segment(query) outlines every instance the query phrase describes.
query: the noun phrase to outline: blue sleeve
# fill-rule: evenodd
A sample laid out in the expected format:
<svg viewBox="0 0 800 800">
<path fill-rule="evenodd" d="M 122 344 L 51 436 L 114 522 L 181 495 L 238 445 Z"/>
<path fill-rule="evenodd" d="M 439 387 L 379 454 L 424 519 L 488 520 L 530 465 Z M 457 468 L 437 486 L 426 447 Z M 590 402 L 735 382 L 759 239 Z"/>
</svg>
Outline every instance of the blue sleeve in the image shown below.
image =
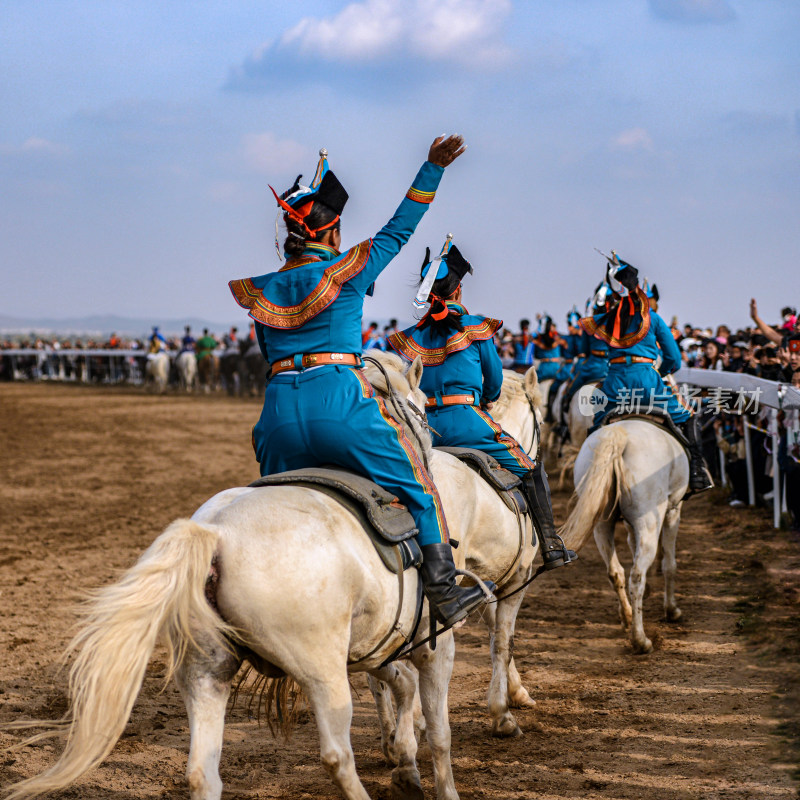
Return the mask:
<svg viewBox="0 0 800 800">
<path fill-rule="evenodd" d="M 502 362 L 492 339 L 475 342 L 479 349 L 481 367 L 483 378 L 482 395 L 481 399 L 487 402 L 493 402 L 500 396 L 503 379 Z"/>
<path fill-rule="evenodd" d="M 680 350 L 669 328 L 661 317 L 656 313 L 651 311 L 651 325 L 662 354 L 662 362 L 659 368 L 659 372 L 663 376 L 671 374 L 676 371 L 681 367 L 681 357 Z"/>
<path fill-rule="evenodd" d="M 363 270 L 350 281 L 355 287 L 365 292 L 398 253 L 413 233 L 433 199 L 445 168 L 426 161 L 420 169 L 405 197 L 392 218 L 372 239 L 369 258 Z"/>
<path fill-rule="evenodd" d="M 577 355 L 589 356 L 591 347 L 591 337 L 585 331 L 581 333 L 577 350 Z"/>
</svg>

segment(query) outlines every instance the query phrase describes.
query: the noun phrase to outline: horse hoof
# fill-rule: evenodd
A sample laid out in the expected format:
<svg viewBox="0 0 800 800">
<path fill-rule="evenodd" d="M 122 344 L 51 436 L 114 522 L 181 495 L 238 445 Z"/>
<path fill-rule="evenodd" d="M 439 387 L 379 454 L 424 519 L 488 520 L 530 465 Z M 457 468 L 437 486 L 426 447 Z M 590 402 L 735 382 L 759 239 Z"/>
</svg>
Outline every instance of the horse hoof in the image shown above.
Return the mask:
<svg viewBox="0 0 800 800">
<path fill-rule="evenodd" d="M 634 653 L 643 655 L 651 653 L 653 649 L 652 641 L 646 637 L 642 643 L 632 642 Z"/>
<path fill-rule="evenodd" d="M 666 618 L 668 622 L 678 622 L 682 617 L 682 611 L 677 607 L 666 610 Z"/>
<path fill-rule="evenodd" d="M 509 715 L 497 722 L 493 724 L 492 731 L 492 736 L 496 738 L 516 738 L 522 736 L 522 731 L 513 716 Z"/>
<path fill-rule="evenodd" d="M 424 795 L 419 774 L 415 767 L 408 766 L 395 769 L 392 774 L 391 785 L 391 795 L 394 800 L 424 800 Z"/>
<path fill-rule="evenodd" d="M 536 702 L 524 687 L 520 687 L 513 695 L 509 697 L 509 706 L 516 708 L 532 708 L 536 706 Z"/>
</svg>

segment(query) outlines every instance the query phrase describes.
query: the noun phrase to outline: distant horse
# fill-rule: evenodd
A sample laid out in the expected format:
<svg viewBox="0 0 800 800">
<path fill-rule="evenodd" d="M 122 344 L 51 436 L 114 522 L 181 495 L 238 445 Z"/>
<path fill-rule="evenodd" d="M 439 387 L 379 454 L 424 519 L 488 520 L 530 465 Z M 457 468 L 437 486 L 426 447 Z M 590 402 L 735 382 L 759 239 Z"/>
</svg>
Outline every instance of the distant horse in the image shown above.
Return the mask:
<svg viewBox="0 0 800 800">
<path fill-rule="evenodd" d="M 85 612 L 84 626 L 71 644 L 77 655 L 70 672 L 71 707 L 67 717 L 67 744 L 60 758 L 47 771 L 13 786 L 7 800 L 19 800 L 66 787 L 107 757 L 126 726 L 156 640 L 162 637 L 168 649 L 169 674 L 174 676 L 187 704 L 191 741 L 187 772 L 191 800 L 219 800 L 222 790 L 218 769 L 231 681 L 245 657 L 266 676 L 286 675 L 294 679 L 310 702 L 319 732 L 322 763 L 346 799 L 369 800 L 356 773 L 350 735 L 352 708 L 349 672 L 366 671 L 390 685 L 399 708 L 395 750 L 400 765 L 393 772 L 393 786 L 400 795 L 421 797 L 413 722 L 415 678 L 404 664 L 379 667 L 414 629 L 418 573 L 412 568 L 399 577 L 386 569 L 356 517 L 328 495 L 298 485 L 227 489 L 206 502 L 190 519 L 173 522 L 119 581 L 97 592 Z M 435 651 L 423 645 L 411 657 L 417 669 L 438 800 L 458 800 L 451 770 L 447 694 L 454 652 L 452 633 L 442 634 Z M 422 453 L 430 453 L 430 438 L 403 398 L 425 404 L 418 387 L 421 366 L 417 360 L 407 372 L 391 375 L 391 383 L 401 387 L 394 400 L 406 408 L 398 422 Z M 388 391 L 381 374 L 368 375 L 379 391 Z M 51 723 L 44 735 L 57 735 L 65 723 Z M 417 638 L 427 635 L 427 624 L 421 625 Z"/>
<path fill-rule="evenodd" d="M 155 353 L 151 353 L 147 355 L 145 371 L 145 378 L 146 384 L 152 386 L 154 390 L 161 394 L 166 392 L 170 369 L 170 359 L 168 354 L 163 351 Z"/>
<path fill-rule="evenodd" d="M 199 358 L 197 365 L 199 382 L 204 392 L 209 393 L 212 389 L 216 389 L 219 375 L 219 360 L 216 354 L 211 351 Z"/>
<path fill-rule="evenodd" d="M 194 390 L 197 382 L 197 360 L 194 352 L 186 350 L 179 354 L 176 360 L 176 367 L 180 385 L 185 391 L 190 392 Z"/>
<path fill-rule="evenodd" d="M 594 406 L 586 402 L 584 391 L 580 390 L 574 394 L 570 400 L 568 409 L 563 409 L 569 384 L 566 382 L 558 388 L 554 402 L 554 417 L 559 423 L 550 430 L 550 452 L 557 454 L 559 461 L 558 466 L 560 470 L 559 488 L 563 488 L 568 475 L 574 466 L 577 455 L 593 423 Z M 562 424 L 566 425 L 567 440 L 564 439 Z M 587 384 L 593 386 L 600 385 L 597 383 Z"/>
<path fill-rule="evenodd" d="M 266 381 L 268 364 L 264 358 L 257 343 L 253 343 L 246 351 L 242 359 L 241 384 L 241 393 L 244 395 L 256 396 L 263 393 Z"/>
<path fill-rule="evenodd" d="M 666 619 L 675 622 L 682 617 L 675 600 L 676 544 L 682 501 L 688 488 L 689 474 L 688 458 L 680 443 L 671 435 L 648 422 L 640 420 L 625 420 L 599 428 L 585 440 L 575 462 L 576 504 L 560 532 L 568 548 L 578 550 L 593 532 L 597 546 L 606 565 L 609 579 L 618 596 L 620 617 L 623 627 L 630 630 L 630 640 L 635 653 L 650 653 L 653 644 L 644 632 L 642 606 L 647 572 L 656 557 L 659 541 L 663 550 L 662 567 L 665 582 L 664 603 Z M 624 520 L 628 533 L 628 542 L 633 558 L 626 595 L 624 571 L 616 554 L 614 536 L 615 522 Z"/>
<path fill-rule="evenodd" d="M 220 377 L 223 385 L 229 396 L 242 395 L 242 364 L 243 360 L 239 352 L 238 348 L 230 348 L 223 353 L 220 359 L 219 366 Z"/>
<path fill-rule="evenodd" d="M 450 454 L 434 449 L 431 458 L 431 473 L 438 488 L 451 534 L 460 543 L 453 553 L 458 565 L 465 563 L 468 570 L 497 583 L 498 602 L 487 606 L 483 616 L 490 633 L 492 672 L 488 694 L 488 702 L 494 737 L 512 737 L 522 732 L 509 708 L 535 706 L 534 702 L 523 685 L 513 659 L 513 640 L 516 618 L 525 595 L 523 584 L 531 576 L 533 562 L 538 551 L 538 542 L 528 517 L 521 518 L 507 506 L 492 487 L 471 468 Z M 534 457 L 538 446 L 537 419 L 541 414 L 535 369 L 531 368 L 524 376 L 505 369 L 502 391 L 491 412 L 508 433 L 512 433 Z M 392 716 L 388 696 L 374 680 L 369 681 L 378 706 L 384 756 L 392 763 Z M 375 352 L 369 354 L 396 370 L 400 360 L 395 354 Z"/>
</svg>

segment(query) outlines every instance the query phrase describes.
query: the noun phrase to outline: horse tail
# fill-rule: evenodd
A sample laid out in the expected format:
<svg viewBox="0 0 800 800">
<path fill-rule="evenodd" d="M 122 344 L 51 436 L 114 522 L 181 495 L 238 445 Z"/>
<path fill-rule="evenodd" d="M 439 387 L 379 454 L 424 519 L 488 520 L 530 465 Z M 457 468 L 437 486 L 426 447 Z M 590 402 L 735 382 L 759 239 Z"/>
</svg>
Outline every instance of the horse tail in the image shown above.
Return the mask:
<svg viewBox="0 0 800 800">
<path fill-rule="evenodd" d="M 561 469 L 557 487 L 560 491 L 565 487 L 568 475 L 570 471 L 574 471 L 574 468 L 577 457 L 578 450 L 574 448 L 570 448 L 567 452 Z"/>
<path fill-rule="evenodd" d="M 66 746 L 58 761 L 43 773 L 16 784 L 6 800 L 19 800 L 62 789 L 96 766 L 108 755 L 123 732 L 141 687 L 152 652 L 159 638 L 166 646 L 168 655 L 167 681 L 181 663 L 190 644 L 198 648 L 194 635 L 202 633 L 203 642 L 217 641 L 223 646 L 233 630 L 217 615 L 206 599 L 205 588 L 218 542 L 217 530 L 186 519 L 172 522 L 117 583 L 91 593 L 83 610 L 83 627 L 68 647 L 67 654 L 77 653 L 69 675 L 70 708 L 62 720 L 55 722 L 13 723 L 5 728 L 46 727 L 45 731 L 21 743 L 19 747 L 53 736 L 66 734 Z"/>
<path fill-rule="evenodd" d="M 583 546 L 591 534 L 595 525 L 604 511 L 610 516 L 618 504 L 621 491 L 625 485 L 622 456 L 627 443 L 627 433 L 622 425 L 613 425 L 603 429 L 598 444 L 594 447 L 591 464 L 576 488 L 577 501 L 559 532 L 567 547 L 577 551 Z"/>
</svg>

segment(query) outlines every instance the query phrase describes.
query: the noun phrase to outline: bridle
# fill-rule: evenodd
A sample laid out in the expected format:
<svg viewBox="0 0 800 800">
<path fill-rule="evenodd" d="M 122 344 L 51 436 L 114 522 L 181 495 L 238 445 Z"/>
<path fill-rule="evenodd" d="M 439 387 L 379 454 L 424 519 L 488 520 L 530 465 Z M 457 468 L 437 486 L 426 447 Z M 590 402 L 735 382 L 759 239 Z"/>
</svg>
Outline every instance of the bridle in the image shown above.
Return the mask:
<svg viewBox="0 0 800 800">
<path fill-rule="evenodd" d="M 392 385 L 388 372 L 382 363 L 376 358 L 369 356 L 364 356 L 361 361 L 373 363 L 385 379 L 387 388 L 387 396 L 396 414 L 405 424 L 407 428 L 416 440 L 426 471 L 430 472 L 430 466 L 427 449 L 416 427 L 409 416 L 408 411 L 417 417 L 418 424 L 425 430 L 430 432 L 434 430 L 428 425 L 425 413 L 420 409 L 409 399 L 402 399 Z"/>
<path fill-rule="evenodd" d="M 531 441 L 528 447 L 525 448 L 525 453 L 529 455 L 535 462 L 539 460 L 541 445 L 541 432 L 535 406 L 532 399 L 527 392 L 523 390 L 533 418 L 533 428 L 531 436 Z M 535 442 L 537 446 L 536 453 L 532 455 L 530 454 Z"/>
</svg>

